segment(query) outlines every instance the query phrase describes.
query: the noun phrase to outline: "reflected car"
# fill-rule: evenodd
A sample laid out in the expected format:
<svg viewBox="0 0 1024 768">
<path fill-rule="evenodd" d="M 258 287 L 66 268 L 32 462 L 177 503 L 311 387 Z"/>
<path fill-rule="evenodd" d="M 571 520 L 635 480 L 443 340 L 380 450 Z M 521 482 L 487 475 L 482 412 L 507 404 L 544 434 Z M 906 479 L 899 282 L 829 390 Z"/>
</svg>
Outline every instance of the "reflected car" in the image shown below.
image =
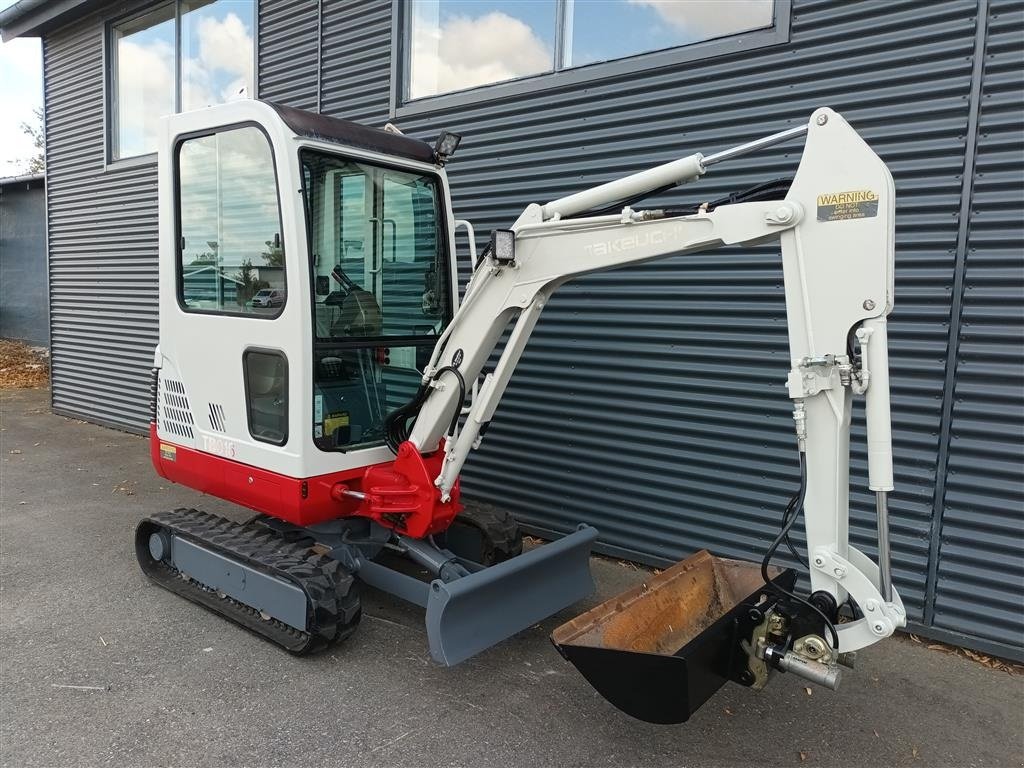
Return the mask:
<svg viewBox="0 0 1024 768">
<path fill-rule="evenodd" d="M 285 291 L 282 289 L 262 289 L 255 294 L 251 301 L 251 306 L 256 307 L 272 307 L 283 306 L 285 299 Z"/>
</svg>

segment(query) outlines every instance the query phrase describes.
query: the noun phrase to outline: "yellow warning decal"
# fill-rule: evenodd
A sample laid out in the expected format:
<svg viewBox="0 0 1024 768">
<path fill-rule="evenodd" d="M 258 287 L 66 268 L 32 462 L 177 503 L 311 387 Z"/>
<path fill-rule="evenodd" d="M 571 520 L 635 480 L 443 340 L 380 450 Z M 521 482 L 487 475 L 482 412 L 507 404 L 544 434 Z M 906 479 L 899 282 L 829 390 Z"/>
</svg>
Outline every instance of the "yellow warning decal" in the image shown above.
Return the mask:
<svg viewBox="0 0 1024 768">
<path fill-rule="evenodd" d="M 871 190 L 855 190 L 842 192 L 821 194 L 817 196 L 817 221 L 822 222 L 867 218 L 877 216 L 879 199 L 877 194 Z"/>
<path fill-rule="evenodd" d="M 324 432 L 328 435 L 333 435 L 336 430 L 340 428 L 346 428 L 350 426 L 350 416 L 348 412 L 336 412 L 328 414 L 324 421 Z"/>
<path fill-rule="evenodd" d="M 176 461 L 176 446 L 164 443 L 160 443 L 160 455 L 162 459 L 170 461 Z"/>
</svg>

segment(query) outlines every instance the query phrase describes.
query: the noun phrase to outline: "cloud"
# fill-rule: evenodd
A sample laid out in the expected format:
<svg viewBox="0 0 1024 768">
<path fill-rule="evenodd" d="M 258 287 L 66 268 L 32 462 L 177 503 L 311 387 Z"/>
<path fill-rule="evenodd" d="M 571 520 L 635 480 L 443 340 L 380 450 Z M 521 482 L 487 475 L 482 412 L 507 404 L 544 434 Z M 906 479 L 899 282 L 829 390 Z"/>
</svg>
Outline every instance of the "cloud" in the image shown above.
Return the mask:
<svg viewBox="0 0 1024 768">
<path fill-rule="evenodd" d="M 156 151 L 159 117 L 172 112 L 174 107 L 174 77 L 175 61 L 173 45 L 164 40 L 155 40 L 143 45 L 125 37 L 118 47 L 119 64 L 118 71 L 120 153 L 122 157 Z M 249 96 L 253 93 L 253 38 L 247 25 L 235 13 L 229 13 L 222 18 L 201 17 L 196 24 L 196 55 L 182 60 L 182 109 L 186 111 Z"/>
<path fill-rule="evenodd" d="M 468 88 L 550 70 L 553 65 L 553 54 L 549 46 L 537 37 L 529 25 L 502 12 L 495 11 L 479 17 L 455 16 L 439 25 L 421 17 L 415 19 L 413 34 L 410 97 L 415 98 Z"/>
<path fill-rule="evenodd" d="M 252 96 L 253 90 L 253 37 L 247 25 L 234 13 L 229 13 L 222 19 L 211 17 L 200 17 L 197 26 L 197 56 L 184 58 L 183 69 L 182 107 L 185 111 Z"/>
<path fill-rule="evenodd" d="M 123 38 L 118 45 L 118 98 L 119 156 L 124 157 L 156 151 L 159 121 L 161 116 L 174 111 L 174 51 L 171 45 L 159 39 L 147 45 L 142 45 Z"/>
<path fill-rule="evenodd" d="M 247 25 L 234 13 L 228 13 L 222 20 L 211 17 L 201 18 L 198 25 L 199 57 L 203 67 L 210 71 L 221 70 L 232 75 L 251 78 L 253 62 L 253 38 Z"/>
<path fill-rule="evenodd" d="M 627 0 L 630 4 L 652 8 L 665 21 L 697 39 L 708 39 L 767 26 L 772 23 L 773 11 L 773 0 Z"/>
</svg>

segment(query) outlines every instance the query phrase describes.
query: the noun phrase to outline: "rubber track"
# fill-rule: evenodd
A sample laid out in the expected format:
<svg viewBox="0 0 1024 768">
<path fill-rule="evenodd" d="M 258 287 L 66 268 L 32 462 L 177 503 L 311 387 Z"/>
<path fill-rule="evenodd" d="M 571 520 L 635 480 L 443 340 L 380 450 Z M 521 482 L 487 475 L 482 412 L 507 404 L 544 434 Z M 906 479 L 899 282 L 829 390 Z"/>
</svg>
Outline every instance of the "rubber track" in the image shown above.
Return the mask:
<svg viewBox="0 0 1024 768">
<path fill-rule="evenodd" d="M 306 547 L 285 541 L 264 526 L 251 523 L 242 524 L 194 509 L 180 508 L 154 515 L 140 522 L 136 530 L 136 552 L 142 570 L 155 583 L 232 621 L 296 655 L 313 653 L 343 640 L 354 632 L 362 616 L 354 577 L 344 570 L 338 561 L 312 552 Z M 264 619 L 257 609 L 229 597 L 220 597 L 217 592 L 190 579 L 184 579 L 179 571 L 165 561 L 154 561 L 149 550 L 149 536 L 159 529 L 181 537 L 265 573 L 288 581 L 301 589 L 307 598 L 307 631 L 301 631 L 275 619 Z"/>
<path fill-rule="evenodd" d="M 519 555 L 522 551 L 522 534 L 516 520 L 508 511 L 487 504 L 475 503 L 468 504 L 458 516 L 456 522 L 475 528 L 484 536 L 484 558 L 483 565 L 492 565 Z"/>
</svg>

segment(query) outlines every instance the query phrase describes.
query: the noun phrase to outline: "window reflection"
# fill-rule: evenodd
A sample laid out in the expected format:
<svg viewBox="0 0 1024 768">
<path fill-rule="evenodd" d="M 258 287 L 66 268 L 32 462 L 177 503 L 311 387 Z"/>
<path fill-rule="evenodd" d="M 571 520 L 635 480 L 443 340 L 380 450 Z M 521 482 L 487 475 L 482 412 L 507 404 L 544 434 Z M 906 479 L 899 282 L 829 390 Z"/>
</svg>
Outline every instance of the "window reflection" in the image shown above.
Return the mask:
<svg viewBox="0 0 1024 768">
<path fill-rule="evenodd" d="M 114 125 L 111 153 L 115 159 L 155 152 L 157 148 L 159 118 L 179 110 L 191 110 L 253 95 L 253 50 L 254 0 L 181 0 L 113 25 L 111 39 L 114 61 L 112 90 L 115 102 L 110 110 Z M 175 23 L 176 13 L 180 20 L 180 34 L 176 34 Z M 175 96 L 180 81 L 180 105 Z M 176 38 L 180 38 L 180 50 L 176 50 Z"/>
<path fill-rule="evenodd" d="M 407 17 L 409 57 L 405 83 L 408 98 L 416 99 L 543 73 L 677 47 L 772 26 L 775 0 L 409 0 Z"/>
<path fill-rule="evenodd" d="M 411 3 L 410 64 L 409 96 L 414 99 L 550 71 L 554 68 L 556 0 L 422 0 Z"/>
<path fill-rule="evenodd" d="M 117 131 L 115 137 L 114 155 L 119 158 L 157 151 L 158 118 L 174 111 L 175 99 L 174 62 L 174 10 L 172 6 L 161 8 L 115 27 L 113 39 L 116 50 L 115 82 Z"/>
<path fill-rule="evenodd" d="M 569 16 L 566 27 L 570 43 L 566 46 L 565 66 L 578 66 L 676 47 L 770 26 L 773 20 L 773 0 L 576 0 L 568 4 Z"/>
<path fill-rule="evenodd" d="M 213 3 L 200 1 L 182 2 L 181 17 L 181 84 L 182 112 L 253 95 L 253 8 L 251 0 L 219 0 Z"/>
<path fill-rule="evenodd" d="M 265 137 L 257 128 L 247 127 L 186 140 L 179 150 L 181 299 L 186 309 L 277 316 L 286 300 L 284 255 L 271 150 Z"/>
</svg>

